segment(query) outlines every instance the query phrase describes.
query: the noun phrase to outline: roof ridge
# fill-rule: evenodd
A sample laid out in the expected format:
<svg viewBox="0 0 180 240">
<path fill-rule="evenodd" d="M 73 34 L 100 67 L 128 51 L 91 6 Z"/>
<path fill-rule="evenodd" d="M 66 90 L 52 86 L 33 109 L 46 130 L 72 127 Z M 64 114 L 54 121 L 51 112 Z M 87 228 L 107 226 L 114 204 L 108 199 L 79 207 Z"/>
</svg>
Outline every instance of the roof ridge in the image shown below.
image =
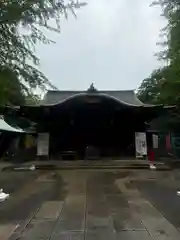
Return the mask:
<svg viewBox="0 0 180 240">
<path fill-rule="evenodd" d="M 47 92 L 45 93 L 52 92 L 52 93 L 55 92 L 53 93 L 67 92 L 87 92 L 87 90 L 47 90 Z M 97 90 L 97 92 L 133 92 L 136 90 Z"/>
</svg>

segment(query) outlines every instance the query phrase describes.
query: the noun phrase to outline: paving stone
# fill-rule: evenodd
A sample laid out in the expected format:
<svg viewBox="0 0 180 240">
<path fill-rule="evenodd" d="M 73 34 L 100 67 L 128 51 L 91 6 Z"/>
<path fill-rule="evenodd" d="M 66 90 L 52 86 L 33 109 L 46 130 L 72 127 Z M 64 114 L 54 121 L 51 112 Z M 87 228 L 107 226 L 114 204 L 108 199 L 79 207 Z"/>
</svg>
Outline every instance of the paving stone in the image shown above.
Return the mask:
<svg viewBox="0 0 180 240">
<path fill-rule="evenodd" d="M 69 221 L 74 222 L 78 222 L 76 223 L 80 225 L 81 226 L 84 222 L 84 218 L 85 212 L 84 214 L 85 209 L 83 208 L 84 209 L 78 208 L 72 209 L 70 206 L 69 209 L 66 205 L 62 210 L 62 211 L 59 216 L 58 221 L 59 222 L 65 222 L 65 223 Z M 80 228 L 76 229 L 79 230 L 79 229 Z"/>
<path fill-rule="evenodd" d="M 66 206 L 74 208 L 72 207 L 76 206 L 74 207 L 80 207 L 84 206 L 85 200 L 85 195 L 81 194 L 72 194 L 70 193 L 65 200 Z"/>
<path fill-rule="evenodd" d="M 87 230 L 86 232 L 85 239 L 88 240 L 115 240 L 116 238 L 116 236 L 114 232 L 108 230 L 96 229 L 95 231 L 91 231 Z"/>
<path fill-rule="evenodd" d="M 83 195 L 79 195 L 69 194 L 65 200 L 65 202 L 62 211 L 59 216 L 57 225 L 55 231 L 57 234 L 61 232 L 62 231 L 66 231 L 71 230 L 69 231 L 74 231 L 78 230 L 79 231 L 84 229 L 84 218 L 85 212 L 84 214 L 85 208 L 85 196 Z"/>
<path fill-rule="evenodd" d="M 66 221 L 58 221 L 58 222 L 55 228 L 55 232 L 58 233 L 66 231 L 79 231 L 84 230 L 85 225 L 84 224 L 84 219 L 80 220 L 75 218 L 70 218 Z"/>
<path fill-rule="evenodd" d="M 20 240 L 87 240 L 141 240 L 180 240 L 180 233 L 150 202 L 143 198 L 140 192 L 133 186 L 129 180 L 124 178 L 113 172 L 95 171 L 82 171 L 63 171 L 59 172 L 65 184 L 63 188 L 65 193 L 63 196 L 63 209 L 60 201 L 49 201 L 44 203 L 31 221 L 27 222 L 20 226 L 19 231 L 15 231 L 16 235 L 10 235 L 16 237 L 20 237 Z M 0 225 L 0 240 L 7 240 L 7 236 L 14 231 L 14 224 L 11 229 L 11 224 L 8 225 Z M 49 179 L 40 179 L 46 188 L 49 183 Z M 57 198 L 49 198 L 52 199 L 59 199 L 59 194 Z M 20 236 L 22 231 L 22 236 Z"/>
<path fill-rule="evenodd" d="M 70 236 L 70 240 L 84 240 L 84 232 L 80 233 L 81 232 L 73 232 L 75 233 L 71 233 Z"/>
<path fill-rule="evenodd" d="M 44 240 L 49 239 L 53 232 L 56 224 L 56 221 L 37 221 L 32 223 L 31 223 L 27 226 L 22 235 L 20 239 L 23 240 Z"/>
<path fill-rule="evenodd" d="M 70 236 L 68 232 L 66 233 L 53 234 L 51 237 L 51 240 L 70 240 Z"/>
<path fill-rule="evenodd" d="M 180 239 L 180 232 L 166 219 L 162 217 L 160 218 L 155 218 L 143 217 L 142 221 L 145 226 L 149 232 L 154 238 L 156 240 L 168 240 L 173 239 L 171 240 L 176 240 Z"/>
<path fill-rule="evenodd" d="M 44 203 L 43 203 L 39 210 L 35 216 L 35 220 L 46 219 L 57 219 L 62 209 L 63 203 L 64 202 L 56 201 L 48 201 Z"/>
<path fill-rule="evenodd" d="M 139 217 L 135 213 L 131 213 L 130 211 L 126 212 L 122 212 L 118 214 L 112 215 L 113 226 L 115 231 L 117 232 L 123 230 L 145 230 L 145 228 L 142 222 Z"/>
<path fill-rule="evenodd" d="M 106 199 L 108 204 L 112 207 L 116 207 L 121 209 L 122 208 L 127 208 L 129 207 L 127 199 L 121 195 L 117 194 L 118 195 L 114 194 L 112 195 L 107 195 Z"/>
<path fill-rule="evenodd" d="M 157 181 L 151 182 L 153 181 L 147 181 L 145 185 L 143 181 L 136 182 L 136 184 L 139 189 L 145 197 L 151 201 L 151 202 L 163 215 L 165 217 L 177 228 L 179 228 L 180 226 L 180 219 L 179 214 L 176 213 L 180 211 L 180 200 L 176 193 L 179 188 L 180 184 L 180 182 L 178 181 L 173 180 L 174 174 L 171 173 L 173 172 L 167 172 L 171 174 L 171 177 L 167 175 L 163 176 L 166 177 L 160 180 L 161 181 Z"/>
<path fill-rule="evenodd" d="M 136 199 L 130 198 L 132 199 L 128 201 L 128 203 L 129 205 L 132 210 L 133 211 L 139 213 L 142 217 L 142 215 L 154 218 L 161 218 L 162 216 L 160 212 L 158 211 L 157 210 L 157 209 L 153 207 L 151 203 L 145 199 L 141 198 L 134 198 Z"/>
<path fill-rule="evenodd" d="M 63 232 L 58 234 L 54 234 L 51 236 L 51 240 L 84 240 L 84 234 L 83 230 L 82 232 L 78 232 L 78 231 L 76 232 Z"/>
<path fill-rule="evenodd" d="M 103 201 L 101 202 L 97 200 L 97 201 L 90 202 L 88 199 L 87 204 L 87 213 L 97 216 L 101 217 L 105 217 L 109 216 L 109 207 L 107 203 Z"/>
<path fill-rule="evenodd" d="M 168 232 L 165 230 L 166 231 L 162 230 L 157 230 L 155 231 L 149 231 L 153 238 L 153 239 L 158 240 L 178 240 L 180 239 L 180 235 L 175 234 L 177 233 L 172 232 Z"/>
<path fill-rule="evenodd" d="M 104 230 L 109 229 L 109 230 L 111 229 L 112 231 L 113 227 L 112 220 L 111 218 L 107 216 L 108 217 L 99 217 L 91 215 L 88 215 L 86 221 L 86 229 L 91 230 L 96 230 L 100 229 Z"/>
<path fill-rule="evenodd" d="M 85 195 L 68 195 L 66 199 L 65 200 L 62 211 L 61 210 L 60 218 L 67 218 L 69 216 L 74 216 L 72 215 L 76 216 L 74 215 L 80 216 L 78 215 L 84 216 L 85 204 Z"/>
<path fill-rule="evenodd" d="M 116 236 L 116 240 L 121 240 L 119 239 L 126 240 L 141 240 L 139 239 L 146 240 L 153 240 L 153 239 L 149 234 L 147 231 L 121 231 L 117 233 Z"/>
<path fill-rule="evenodd" d="M 77 195 L 81 194 L 83 195 L 83 193 L 84 195 L 86 191 L 85 184 L 83 182 L 81 183 L 74 182 L 73 184 L 69 185 L 67 189 L 69 193 L 70 192 L 72 194 L 79 194 Z"/>
<path fill-rule="evenodd" d="M 103 185 L 103 190 L 104 194 L 108 194 L 106 195 L 111 194 L 121 194 L 121 191 L 116 187 L 111 184 L 112 185 L 104 186 Z"/>
<path fill-rule="evenodd" d="M 20 238 L 21 234 L 28 225 L 32 220 L 37 211 L 33 212 L 32 212 L 28 218 L 20 223 L 11 236 L 8 240 L 15 240 Z"/>
<path fill-rule="evenodd" d="M 129 201 L 129 203 L 133 210 L 138 212 L 143 224 L 151 235 L 152 235 L 155 240 L 168 240 L 172 239 L 173 240 L 180 239 L 180 234 L 178 230 L 162 215 L 161 214 L 151 203 L 146 200 L 140 199 L 136 199 L 136 201 Z"/>
<path fill-rule="evenodd" d="M 6 240 L 10 237 L 17 227 L 17 225 L 10 224 L 2 225 L 1 223 L 0 228 L 0 240 Z"/>
<path fill-rule="evenodd" d="M 79 211 L 75 212 L 73 210 L 73 212 L 66 208 L 64 209 L 63 209 L 59 216 L 58 221 L 62 221 L 65 222 L 71 219 L 74 220 L 80 221 L 84 220 L 84 211 L 80 211 L 79 213 Z"/>
</svg>

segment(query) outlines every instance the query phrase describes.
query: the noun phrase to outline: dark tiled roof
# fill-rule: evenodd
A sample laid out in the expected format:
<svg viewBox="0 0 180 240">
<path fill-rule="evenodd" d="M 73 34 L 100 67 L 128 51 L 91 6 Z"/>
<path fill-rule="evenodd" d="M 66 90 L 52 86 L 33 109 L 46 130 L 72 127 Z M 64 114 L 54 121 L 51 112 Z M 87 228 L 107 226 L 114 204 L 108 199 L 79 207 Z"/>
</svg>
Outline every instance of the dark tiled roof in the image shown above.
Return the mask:
<svg viewBox="0 0 180 240">
<path fill-rule="evenodd" d="M 139 100 L 134 92 L 135 91 L 130 90 L 124 91 L 99 91 L 96 93 L 94 94 L 99 94 L 108 95 L 120 101 L 128 104 L 129 105 L 139 106 L 143 106 L 143 103 Z M 62 102 L 71 97 L 75 95 L 81 94 L 85 94 L 88 92 L 84 91 L 55 91 L 49 90 L 51 91 L 48 91 L 44 97 L 44 98 L 41 103 L 43 105 L 57 104 Z"/>
</svg>

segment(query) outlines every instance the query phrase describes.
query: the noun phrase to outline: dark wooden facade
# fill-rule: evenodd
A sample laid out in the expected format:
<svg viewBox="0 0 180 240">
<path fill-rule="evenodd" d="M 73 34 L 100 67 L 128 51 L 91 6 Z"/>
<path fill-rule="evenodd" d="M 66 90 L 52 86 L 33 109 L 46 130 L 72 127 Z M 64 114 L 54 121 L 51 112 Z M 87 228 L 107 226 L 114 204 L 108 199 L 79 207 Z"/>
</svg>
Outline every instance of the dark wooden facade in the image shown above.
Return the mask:
<svg viewBox="0 0 180 240">
<path fill-rule="evenodd" d="M 161 105 L 157 106 L 151 105 L 146 105 L 139 101 L 133 91 L 98 91 L 92 87 L 86 91 L 49 91 L 45 96 L 41 104 L 37 106 L 21 106 L 15 109 L 16 115 L 17 116 L 29 119 L 36 123 L 36 132 L 48 132 L 50 137 L 50 156 L 57 157 L 60 152 L 65 151 L 76 151 L 78 158 L 84 158 L 86 146 L 93 146 L 98 149 L 100 156 L 106 157 L 115 156 L 135 156 L 135 132 L 140 132 L 145 131 L 148 127 L 148 122 L 152 119 L 167 111 L 167 108 Z"/>
</svg>

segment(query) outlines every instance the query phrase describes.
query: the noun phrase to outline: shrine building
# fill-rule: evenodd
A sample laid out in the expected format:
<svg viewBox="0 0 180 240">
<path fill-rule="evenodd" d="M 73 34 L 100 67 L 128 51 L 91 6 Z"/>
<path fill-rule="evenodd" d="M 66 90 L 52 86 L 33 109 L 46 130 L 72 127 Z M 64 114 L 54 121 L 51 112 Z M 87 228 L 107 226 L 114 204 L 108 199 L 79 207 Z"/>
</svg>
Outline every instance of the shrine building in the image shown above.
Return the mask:
<svg viewBox="0 0 180 240">
<path fill-rule="evenodd" d="M 148 123 L 153 119 L 166 112 L 168 107 L 161 105 L 151 105 L 142 103 L 137 97 L 134 91 L 129 90 L 99 91 L 92 86 L 86 91 L 56 91 L 52 90 L 48 91 L 39 105 L 27 106 L 21 106 L 17 109 L 18 115 L 28 119 L 36 123 L 36 133 L 48 133 L 49 137 L 48 155 L 50 159 L 57 159 L 64 153 L 73 153 L 76 159 L 84 159 L 86 149 L 90 146 L 96 149 L 96 154 L 101 158 L 111 157 L 118 158 L 124 157 L 131 158 L 135 156 L 135 132 L 146 132 L 148 129 Z"/>
</svg>

